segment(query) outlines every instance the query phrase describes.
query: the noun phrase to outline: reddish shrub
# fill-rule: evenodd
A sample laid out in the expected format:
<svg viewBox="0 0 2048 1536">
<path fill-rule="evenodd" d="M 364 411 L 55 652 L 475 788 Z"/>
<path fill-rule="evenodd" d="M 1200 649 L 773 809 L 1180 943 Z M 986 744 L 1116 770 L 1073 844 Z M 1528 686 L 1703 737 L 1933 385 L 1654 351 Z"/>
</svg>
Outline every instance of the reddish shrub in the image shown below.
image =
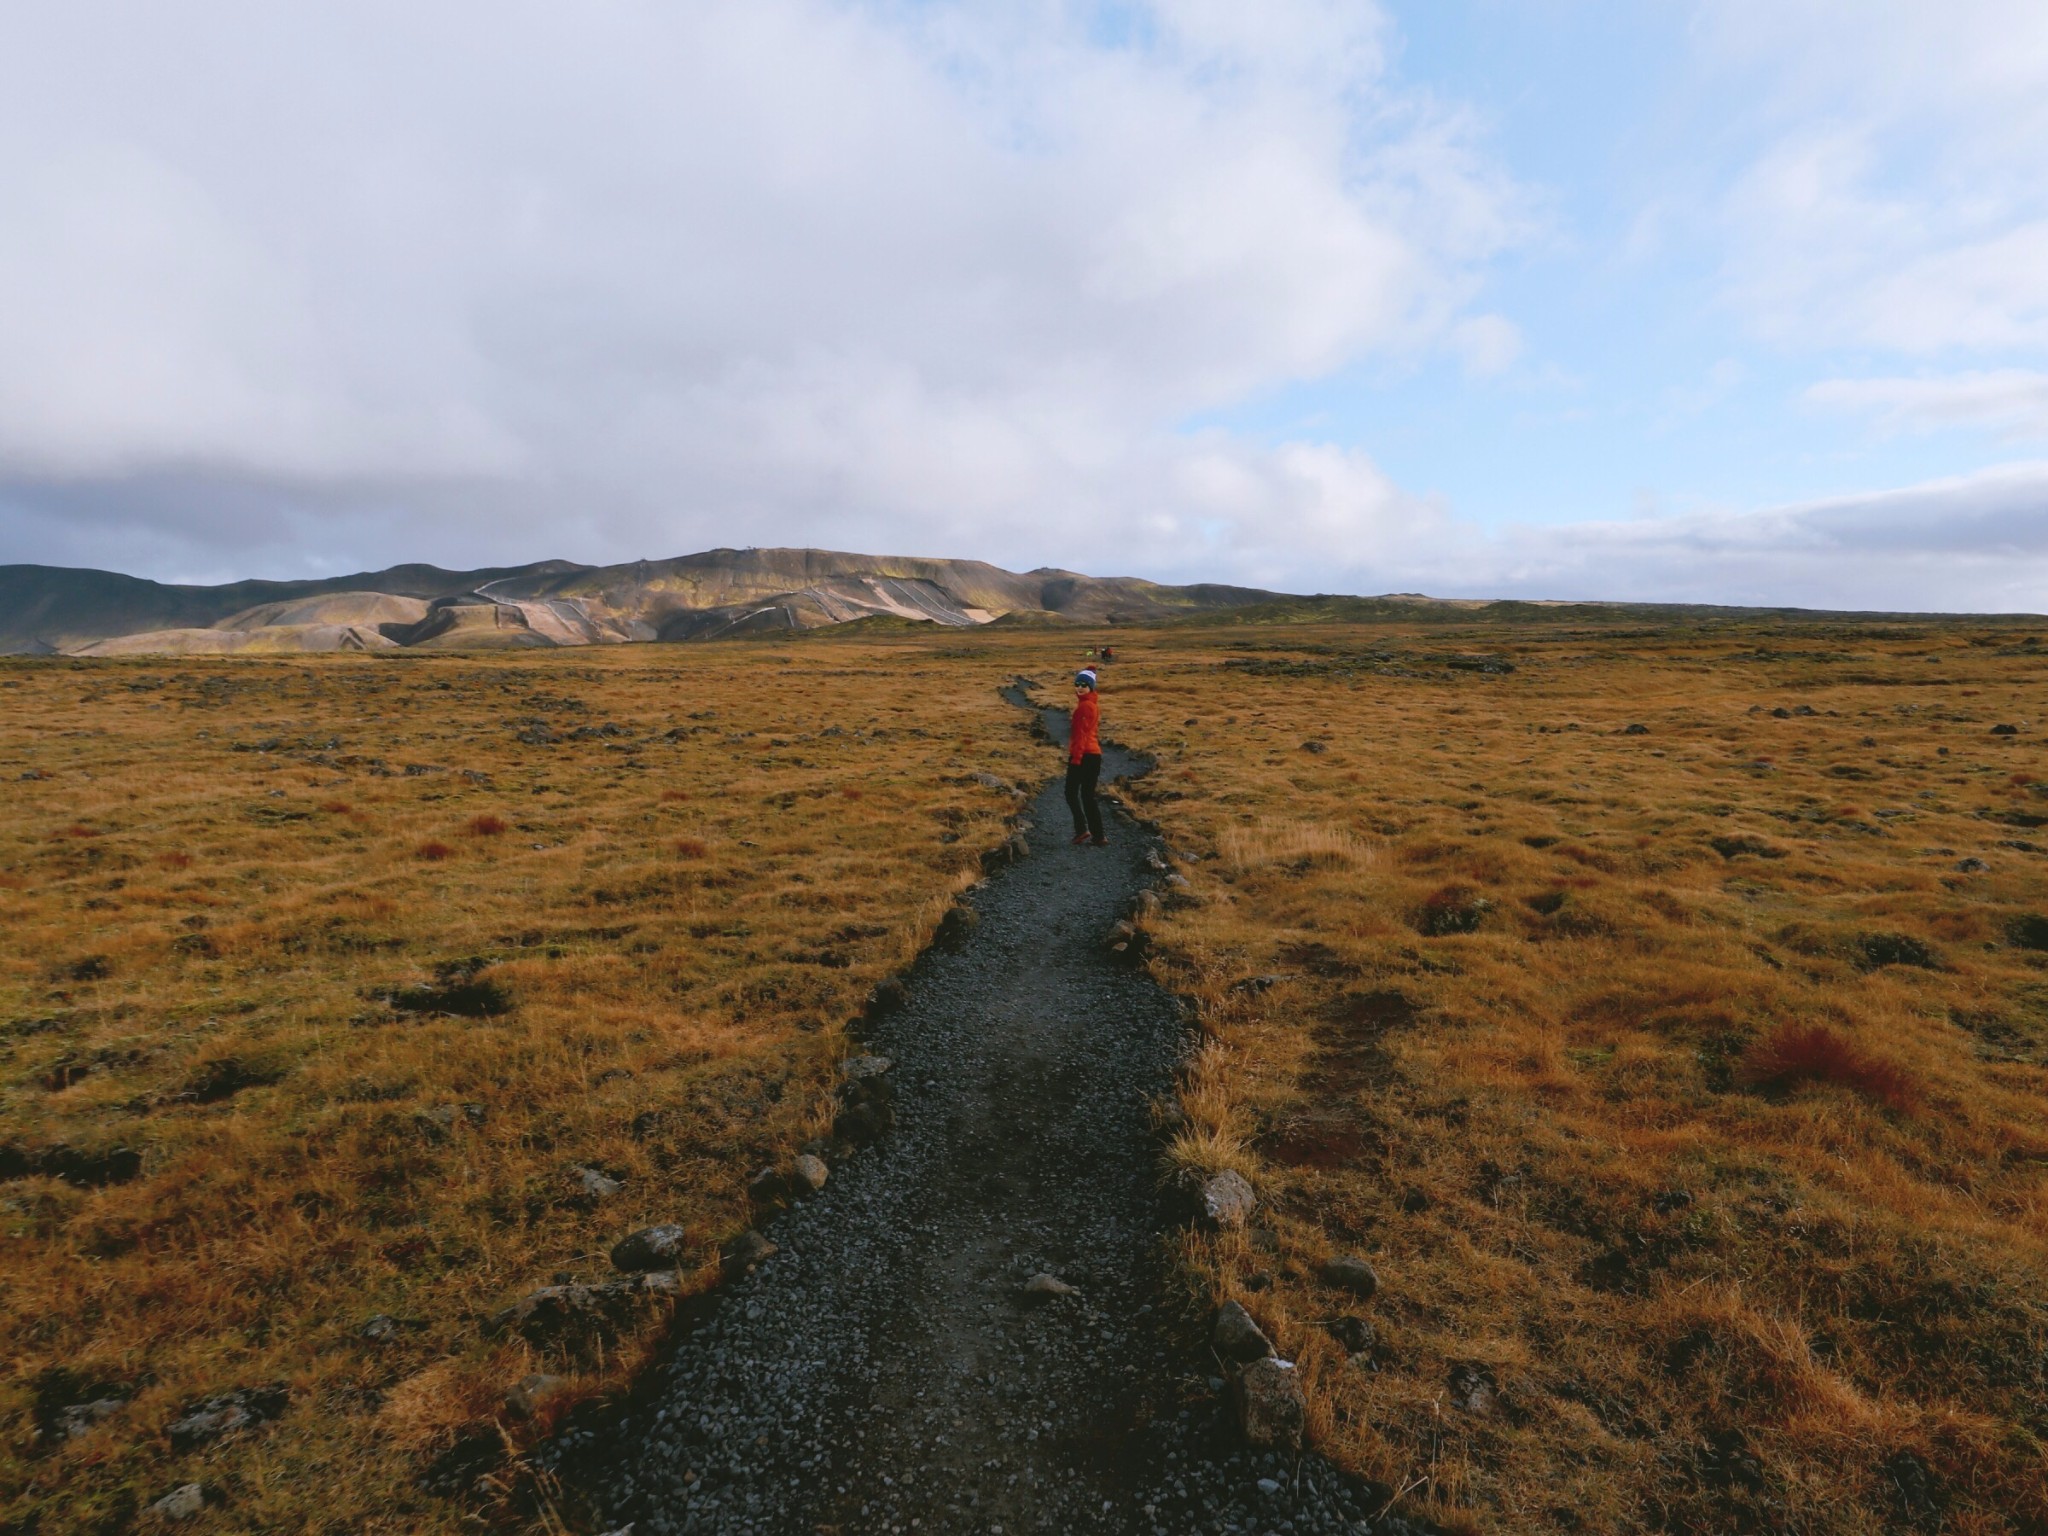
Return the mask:
<svg viewBox="0 0 2048 1536">
<path fill-rule="evenodd" d="M 349 803 L 338 800 L 329 800 L 321 804 L 319 808 L 323 813 L 334 815 L 346 815 L 351 813 L 353 808 Z"/>
<path fill-rule="evenodd" d="M 471 835 L 480 837 L 497 836 L 509 830 L 509 823 L 497 815 L 485 813 L 475 816 L 467 823 L 467 829 Z"/>
<path fill-rule="evenodd" d="M 56 836 L 68 838 L 95 838 L 102 835 L 100 831 L 83 824 L 74 824 L 61 830 Z"/>
<path fill-rule="evenodd" d="M 417 847 L 416 856 L 422 860 L 433 861 L 443 860 L 453 856 L 455 849 L 437 840 L 430 840 Z"/>
<path fill-rule="evenodd" d="M 863 795 L 863 791 L 856 787 L 846 787 L 841 790 L 842 797 L 850 801 L 859 801 Z"/>
<path fill-rule="evenodd" d="M 662 803 L 677 803 L 684 802 L 690 799 L 688 792 L 675 789 L 663 790 L 659 798 Z"/>
<path fill-rule="evenodd" d="M 181 851 L 168 851 L 157 855 L 156 862 L 160 867 L 171 870 L 181 870 L 189 867 L 192 862 L 191 856 Z"/>
<path fill-rule="evenodd" d="M 1784 1025 L 1768 1039 L 1746 1053 L 1744 1079 L 1753 1087 L 1788 1089 L 1803 1083 L 1831 1083 L 1851 1089 L 1893 1110 L 1906 1110 L 1919 1100 L 1917 1086 L 1903 1068 L 1868 1053 L 1847 1037 L 1823 1025 Z"/>
<path fill-rule="evenodd" d="M 1492 903 L 1470 886 L 1455 882 L 1440 888 L 1425 899 L 1417 916 L 1416 926 L 1423 935 L 1435 937 L 1467 933 L 1477 929 Z"/>
<path fill-rule="evenodd" d="M 686 838 L 678 841 L 675 845 L 675 852 L 680 858 L 691 859 L 704 857 L 708 851 L 706 846 L 702 841 Z"/>
</svg>

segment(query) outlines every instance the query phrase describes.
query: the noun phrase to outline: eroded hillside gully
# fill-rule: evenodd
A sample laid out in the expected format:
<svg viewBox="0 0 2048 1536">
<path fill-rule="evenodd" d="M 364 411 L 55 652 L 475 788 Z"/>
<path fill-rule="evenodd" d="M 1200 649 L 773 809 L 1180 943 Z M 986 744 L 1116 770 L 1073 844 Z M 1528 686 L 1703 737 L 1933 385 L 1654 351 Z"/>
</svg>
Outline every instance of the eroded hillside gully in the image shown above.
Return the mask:
<svg viewBox="0 0 2048 1536">
<path fill-rule="evenodd" d="M 1029 856 L 1000 870 L 970 897 L 979 924 L 919 962 L 903 1008 L 872 1026 L 864 1047 L 892 1061 L 894 1131 L 835 1170 L 823 1191 L 781 1214 L 768 1230 L 777 1251 L 726 1290 L 710 1319 L 683 1338 L 629 1418 L 607 1431 L 570 1429 L 546 1455 L 603 1528 L 644 1536 L 739 1532 L 1400 1532 L 1372 1495 L 1316 1458 L 1246 1449 L 1224 1405 L 1218 1361 L 1186 1352 L 1157 1310 L 1175 1215 L 1159 1189 L 1148 1102 L 1168 1089 L 1186 1034 L 1172 998 L 1110 953 L 1104 938 L 1152 879 L 1155 842 L 1118 817 L 1108 848 L 1070 845 L 1060 784 L 1051 782 L 1030 805 Z M 1143 772 L 1144 763 L 1111 746 L 1104 777 Z M 1063 740 L 1065 713 L 1046 710 L 1048 733 Z"/>
</svg>

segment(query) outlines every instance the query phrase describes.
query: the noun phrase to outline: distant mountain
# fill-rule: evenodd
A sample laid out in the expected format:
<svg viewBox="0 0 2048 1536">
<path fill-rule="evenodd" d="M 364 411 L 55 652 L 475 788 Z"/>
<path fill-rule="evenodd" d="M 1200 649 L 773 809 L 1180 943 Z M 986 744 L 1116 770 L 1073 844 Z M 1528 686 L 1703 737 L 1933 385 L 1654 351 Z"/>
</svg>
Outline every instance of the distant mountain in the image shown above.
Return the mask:
<svg viewBox="0 0 2048 1536">
<path fill-rule="evenodd" d="M 881 616 L 964 628 L 996 621 L 1117 623 L 1185 617 L 1251 604 L 1290 601 L 1278 593 L 1220 585 L 1168 586 L 1131 578 L 1096 578 L 1052 568 L 1017 574 L 981 562 L 868 556 L 806 549 L 716 550 L 672 559 L 593 568 L 562 561 L 459 572 L 423 565 L 303 582 L 245 581 L 218 586 L 168 585 L 108 572 L 27 565 L 0 566 L 0 652 L 96 655 L 541 647 L 710 638 L 806 630 Z"/>
</svg>

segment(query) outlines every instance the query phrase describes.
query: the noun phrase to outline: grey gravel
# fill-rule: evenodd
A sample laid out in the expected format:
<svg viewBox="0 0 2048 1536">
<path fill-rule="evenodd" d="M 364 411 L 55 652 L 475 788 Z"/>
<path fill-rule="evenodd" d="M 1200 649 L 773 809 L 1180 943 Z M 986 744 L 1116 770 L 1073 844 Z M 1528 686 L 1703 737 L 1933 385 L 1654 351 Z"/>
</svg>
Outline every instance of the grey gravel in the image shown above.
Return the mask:
<svg viewBox="0 0 2048 1536">
<path fill-rule="evenodd" d="M 773 1219 L 774 1255 L 728 1285 L 708 1320 L 685 1336 L 623 1420 L 569 1429 L 540 1454 L 597 1531 L 631 1525 L 636 1536 L 805 1532 L 1034 1533 L 1403 1533 L 1405 1521 L 1379 1518 L 1388 1494 L 1340 1476 L 1318 1457 L 1249 1450 L 1235 1430 L 1201 1325 L 1176 1333 L 1158 1311 L 1175 1214 L 1160 1187 L 1150 1117 L 1189 1041 L 1173 999 L 1098 942 L 1152 880 L 1155 843 L 1125 821 L 1106 848 L 1069 845 L 1059 786 L 1036 795 L 1030 859 L 1007 865 L 969 897 L 979 922 L 957 924 L 910 976 L 908 1002 L 872 1026 L 866 1048 L 894 1061 L 895 1128 L 840 1167 L 824 1189 Z M 1049 1305 L 1022 1288 L 1034 1274 L 1058 1275 L 1075 1290 Z M 1140 766 L 1111 749 L 1105 779 Z"/>
</svg>

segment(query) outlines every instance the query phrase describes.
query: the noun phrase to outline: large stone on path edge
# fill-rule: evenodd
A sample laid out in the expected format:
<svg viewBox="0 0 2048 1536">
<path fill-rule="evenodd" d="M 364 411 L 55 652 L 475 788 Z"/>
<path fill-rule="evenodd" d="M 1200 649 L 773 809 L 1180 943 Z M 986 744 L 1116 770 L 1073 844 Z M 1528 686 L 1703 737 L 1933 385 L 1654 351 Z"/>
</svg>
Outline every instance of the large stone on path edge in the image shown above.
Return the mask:
<svg viewBox="0 0 2048 1536">
<path fill-rule="evenodd" d="M 1257 1196 L 1248 1180 L 1234 1170 L 1225 1170 L 1211 1177 L 1203 1186 L 1202 1197 L 1203 1216 L 1210 1225 L 1220 1229 L 1239 1229 L 1246 1225 L 1257 1206 Z"/>
<path fill-rule="evenodd" d="M 1226 1302 L 1217 1314 L 1212 1331 L 1211 1343 L 1218 1355 L 1227 1361 L 1246 1363 L 1274 1353 L 1270 1342 L 1246 1309 L 1235 1300 Z"/>
<path fill-rule="evenodd" d="M 1299 1450 L 1307 1423 L 1305 1402 L 1292 1364 L 1269 1356 L 1243 1364 L 1231 1380 L 1231 1397 L 1239 1428 L 1250 1445 L 1263 1449 Z"/>
<path fill-rule="evenodd" d="M 610 1260 L 615 1269 L 628 1272 L 649 1271 L 676 1268 L 681 1261 L 686 1244 L 685 1230 L 681 1225 L 663 1224 L 639 1230 L 622 1239 L 611 1251 Z"/>
</svg>

